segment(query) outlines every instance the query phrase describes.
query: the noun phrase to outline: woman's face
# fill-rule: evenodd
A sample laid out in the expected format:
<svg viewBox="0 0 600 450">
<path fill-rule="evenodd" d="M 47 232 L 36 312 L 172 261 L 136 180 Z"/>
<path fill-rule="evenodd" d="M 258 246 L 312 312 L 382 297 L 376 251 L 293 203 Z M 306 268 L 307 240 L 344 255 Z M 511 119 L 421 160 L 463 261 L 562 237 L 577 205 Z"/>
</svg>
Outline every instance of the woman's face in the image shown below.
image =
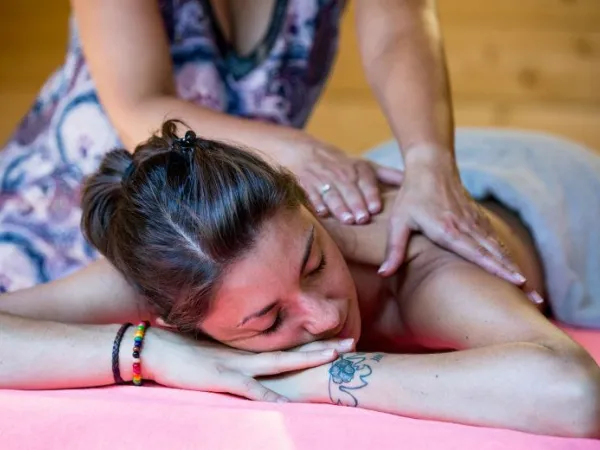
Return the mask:
<svg viewBox="0 0 600 450">
<path fill-rule="evenodd" d="M 289 348 L 317 340 L 335 338 L 354 338 L 356 342 L 360 335 L 361 322 L 355 286 L 346 263 L 337 246 L 325 230 L 308 210 L 303 207 L 295 211 L 282 211 L 265 224 L 253 249 L 229 268 L 217 293 L 210 312 L 201 325 L 202 331 L 217 340 L 229 346 L 252 351 L 269 351 Z"/>
</svg>

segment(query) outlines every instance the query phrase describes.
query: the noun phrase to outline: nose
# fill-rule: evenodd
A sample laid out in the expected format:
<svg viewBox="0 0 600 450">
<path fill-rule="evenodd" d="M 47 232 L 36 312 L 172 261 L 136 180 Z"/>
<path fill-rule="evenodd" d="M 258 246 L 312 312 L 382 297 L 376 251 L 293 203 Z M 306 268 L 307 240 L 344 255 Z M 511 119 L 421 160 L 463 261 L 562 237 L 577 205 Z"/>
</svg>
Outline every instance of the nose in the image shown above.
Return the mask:
<svg viewBox="0 0 600 450">
<path fill-rule="evenodd" d="M 341 326 L 343 318 L 339 306 L 335 301 L 313 294 L 302 294 L 299 302 L 305 330 L 315 336 L 326 336 L 337 330 Z"/>
</svg>

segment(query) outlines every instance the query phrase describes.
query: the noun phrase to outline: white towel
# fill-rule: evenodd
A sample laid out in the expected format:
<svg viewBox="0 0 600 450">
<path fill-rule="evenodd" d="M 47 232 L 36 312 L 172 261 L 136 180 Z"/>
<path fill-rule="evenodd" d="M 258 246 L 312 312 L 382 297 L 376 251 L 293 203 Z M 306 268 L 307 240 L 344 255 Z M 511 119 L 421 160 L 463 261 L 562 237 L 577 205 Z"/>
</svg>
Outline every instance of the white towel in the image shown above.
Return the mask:
<svg viewBox="0 0 600 450">
<path fill-rule="evenodd" d="M 557 319 L 570 325 L 600 329 L 600 156 L 579 144 L 541 133 L 487 129 L 458 129 L 456 137 L 456 154 L 462 180 L 466 188 L 475 199 L 494 198 L 508 208 L 516 212 L 531 231 L 542 260 L 548 292 L 548 300 Z M 402 168 L 403 164 L 397 143 L 391 140 L 371 150 L 363 156 L 383 165 Z"/>
</svg>

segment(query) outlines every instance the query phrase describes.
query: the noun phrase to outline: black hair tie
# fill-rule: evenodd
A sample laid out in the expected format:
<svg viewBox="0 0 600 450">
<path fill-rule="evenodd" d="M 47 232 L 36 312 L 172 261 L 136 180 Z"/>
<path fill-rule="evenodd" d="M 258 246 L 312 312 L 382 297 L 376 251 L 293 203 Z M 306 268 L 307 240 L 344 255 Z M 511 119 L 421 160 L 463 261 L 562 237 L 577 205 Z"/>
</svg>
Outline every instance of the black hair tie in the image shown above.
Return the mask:
<svg viewBox="0 0 600 450">
<path fill-rule="evenodd" d="M 197 143 L 197 139 L 196 135 L 193 131 L 189 130 L 185 134 L 184 138 L 180 138 L 176 140 L 178 146 L 180 151 L 184 153 L 192 153 Z"/>
</svg>

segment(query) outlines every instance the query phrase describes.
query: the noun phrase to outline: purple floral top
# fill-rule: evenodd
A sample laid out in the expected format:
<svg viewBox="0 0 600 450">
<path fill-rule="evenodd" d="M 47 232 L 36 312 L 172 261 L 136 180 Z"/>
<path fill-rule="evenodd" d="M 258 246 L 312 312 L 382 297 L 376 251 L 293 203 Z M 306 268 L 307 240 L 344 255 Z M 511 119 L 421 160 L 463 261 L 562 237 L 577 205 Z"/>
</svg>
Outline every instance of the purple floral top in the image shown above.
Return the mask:
<svg viewBox="0 0 600 450">
<path fill-rule="evenodd" d="M 90 75 L 81 46 L 75 21 L 71 19 L 71 32 L 65 64 L 47 80 L 34 104 L 0 154 L 0 292 L 22 288 L 67 275 L 96 258 L 98 253 L 86 243 L 79 229 L 80 212 L 80 188 L 83 177 L 95 170 L 104 154 L 121 143 L 98 100 L 94 82 Z M 233 115 L 298 127 L 304 126 L 321 92 L 331 68 L 337 48 L 339 24 L 346 0 L 277 0 L 270 25 L 264 38 L 248 56 L 239 56 L 223 38 L 208 0 L 160 0 L 160 7 L 169 39 L 175 78 L 179 96 L 200 105 Z"/>
</svg>

